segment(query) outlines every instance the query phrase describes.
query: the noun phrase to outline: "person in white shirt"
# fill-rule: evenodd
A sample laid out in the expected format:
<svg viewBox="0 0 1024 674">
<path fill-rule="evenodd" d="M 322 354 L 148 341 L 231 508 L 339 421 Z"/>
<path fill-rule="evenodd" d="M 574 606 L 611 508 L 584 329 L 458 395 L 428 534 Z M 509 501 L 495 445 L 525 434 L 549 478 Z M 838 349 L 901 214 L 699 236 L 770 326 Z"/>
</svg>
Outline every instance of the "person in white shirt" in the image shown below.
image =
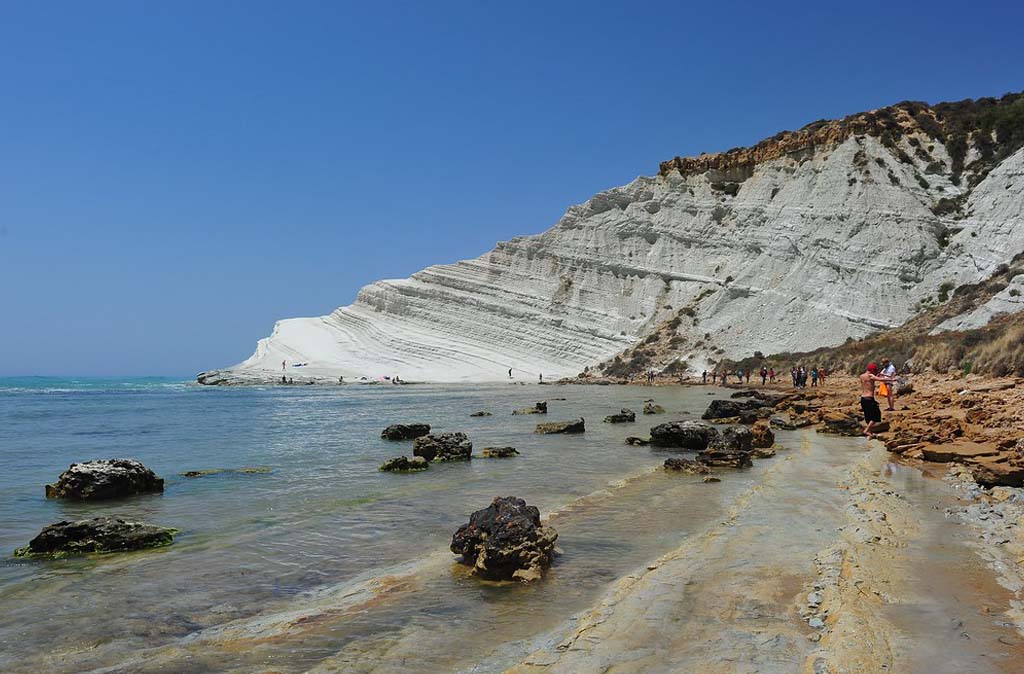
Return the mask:
<svg viewBox="0 0 1024 674">
<path fill-rule="evenodd" d="M 894 381 L 883 385 L 885 389 L 884 393 L 888 403 L 887 411 L 895 411 L 894 405 L 896 368 L 889 358 L 882 358 L 882 365 L 881 376 L 885 377 Z"/>
</svg>

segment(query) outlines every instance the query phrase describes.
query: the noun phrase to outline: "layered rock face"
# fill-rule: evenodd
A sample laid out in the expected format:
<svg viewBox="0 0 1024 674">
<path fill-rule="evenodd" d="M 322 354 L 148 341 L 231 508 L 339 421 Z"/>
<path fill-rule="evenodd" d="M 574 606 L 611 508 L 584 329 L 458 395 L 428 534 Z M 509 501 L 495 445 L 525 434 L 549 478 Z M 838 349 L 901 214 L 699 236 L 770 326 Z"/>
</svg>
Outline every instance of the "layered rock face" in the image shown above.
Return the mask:
<svg viewBox="0 0 1024 674">
<path fill-rule="evenodd" d="M 539 235 L 512 239 L 477 259 L 431 267 L 404 280 L 380 281 L 362 289 L 354 303 L 323 317 L 281 320 L 248 360 L 228 370 L 205 373 L 199 380 L 222 383 L 280 379 L 282 362 L 308 364 L 288 376 L 330 379 L 398 375 L 407 380 L 456 381 L 507 379 L 509 367 L 517 378 L 570 376 L 626 350 L 654 331 L 672 335 L 674 356 L 698 370 L 720 359 L 829 346 L 907 321 L 940 290 L 983 279 L 1024 249 L 1024 150 L 994 156 L 981 141 L 1009 133 L 998 127 L 961 136 L 938 133 L 954 123 L 927 107 L 915 107 L 886 109 L 777 136 L 749 149 L 666 162 L 655 177 L 642 177 L 571 208 L 553 228 Z"/>
</svg>

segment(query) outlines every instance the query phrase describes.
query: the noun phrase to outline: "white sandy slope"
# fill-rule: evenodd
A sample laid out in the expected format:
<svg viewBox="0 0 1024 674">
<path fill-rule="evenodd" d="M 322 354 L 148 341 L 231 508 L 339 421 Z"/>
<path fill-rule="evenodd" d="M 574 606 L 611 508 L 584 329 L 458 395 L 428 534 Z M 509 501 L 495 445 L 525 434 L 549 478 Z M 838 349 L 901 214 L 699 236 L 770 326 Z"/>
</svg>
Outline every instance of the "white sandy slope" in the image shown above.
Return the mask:
<svg viewBox="0 0 1024 674">
<path fill-rule="evenodd" d="M 489 381 L 507 379 L 509 367 L 518 381 L 572 375 L 624 349 L 685 306 L 693 309 L 694 317 L 682 316 L 683 354 L 693 368 L 702 368 L 710 359 L 816 348 L 902 323 L 945 282 L 954 286 L 981 280 L 1024 249 L 1024 150 L 1008 158 L 970 193 L 961 218 L 936 216 L 930 208 L 942 197 L 955 197 L 964 190 L 949 181 L 948 156 L 940 143 L 931 154 L 945 162 L 945 171 L 926 173 L 925 162 L 902 163 L 873 137 L 851 137 L 837 147 L 805 151 L 760 164 L 733 197 L 711 187 L 724 177 L 715 174 L 642 177 L 571 208 L 553 228 L 539 235 L 512 239 L 476 259 L 427 268 L 408 279 L 380 281 L 363 288 L 354 303 L 322 317 L 280 320 L 250 358 L 231 368 L 213 372 L 213 379 L 236 383 L 280 379 L 282 360 L 295 380 L 394 376 L 421 381 Z"/>
</svg>

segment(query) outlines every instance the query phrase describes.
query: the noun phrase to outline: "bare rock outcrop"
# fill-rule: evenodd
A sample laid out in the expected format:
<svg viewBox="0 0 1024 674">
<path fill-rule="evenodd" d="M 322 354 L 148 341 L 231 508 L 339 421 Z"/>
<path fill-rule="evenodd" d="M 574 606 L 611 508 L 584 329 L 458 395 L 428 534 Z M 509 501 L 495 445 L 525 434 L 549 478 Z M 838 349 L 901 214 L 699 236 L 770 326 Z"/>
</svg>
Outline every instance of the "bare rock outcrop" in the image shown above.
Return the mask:
<svg viewBox="0 0 1024 674">
<path fill-rule="evenodd" d="M 118 498 L 149 493 L 162 493 L 164 488 L 164 480 L 138 461 L 131 459 L 105 459 L 71 464 L 69 468 L 60 475 L 56 483 L 47 485 L 45 491 L 47 498 L 53 498 L 87 500 L 98 500 Z"/>
<path fill-rule="evenodd" d="M 472 566 L 475 574 L 487 579 L 532 581 L 540 578 L 544 569 L 550 565 L 554 554 L 554 545 L 558 535 L 552 527 L 542 525 L 539 511 L 536 507 L 527 505 L 523 499 L 512 497 L 498 497 L 486 508 L 476 511 L 471 515 L 469 523 L 461 526 L 454 534 L 450 548 L 455 553 L 461 555 L 464 563 Z"/>
<path fill-rule="evenodd" d="M 93 519 L 73 521 L 63 521 L 47 526 L 26 546 L 15 551 L 15 557 L 42 556 L 62 557 L 97 552 L 119 552 L 170 545 L 177 530 L 113 517 L 98 517 Z"/>
<path fill-rule="evenodd" d="M 429 462 L 467 460 L 471 458 L 473 446 L 465 433 L 459 432 L 443 433 L 436 435 L 426 435 L 415 439 L 413 446 L 413 454 L 417 457 L 421 457 Z"/>
</svg>

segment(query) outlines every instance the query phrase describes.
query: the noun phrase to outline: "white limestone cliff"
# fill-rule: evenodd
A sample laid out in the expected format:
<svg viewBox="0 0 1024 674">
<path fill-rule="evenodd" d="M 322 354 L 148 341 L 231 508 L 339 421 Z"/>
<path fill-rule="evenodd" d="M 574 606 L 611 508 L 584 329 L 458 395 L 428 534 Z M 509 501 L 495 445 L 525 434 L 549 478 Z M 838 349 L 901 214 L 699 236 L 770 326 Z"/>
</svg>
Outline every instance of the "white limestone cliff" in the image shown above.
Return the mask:
<svg viewBox="0 0 1024 674">
<path fill-rule="evenodd" d="M 515 238 L 476 259 L 427 268 L 408 279 L 376 282 L 362 289 L 355 302 L 326 316 L 280 320 L 250 358 L 233 367 L 203 374 L 207 384 L 278 380 L 282 374 L 302 380 L 393 376 L 420 381 L 486 381 L 508 379 L 509 367 L 518 381 L 573 375 L 628 348 L 668 318 L 679 316 L 680 357 L 698 370 L 715 359 L 829 346 L 904 322 L 945 288 L 982 280 L 1024 248 L 1024 150 L 1019 150 L 993 168 L 973 189 L 954 184 L 949 153 L 940 141 L 910 132 L 888 147 L 875 135 L 855 134 L 732 169 L 668 170 L 598 194 L 584 204 L 571 207 L 556 225 L 541 235 Z M 962 199 L 961 211 L 940 216 L 932 211 L 940 199 Z"/>
</svg>

